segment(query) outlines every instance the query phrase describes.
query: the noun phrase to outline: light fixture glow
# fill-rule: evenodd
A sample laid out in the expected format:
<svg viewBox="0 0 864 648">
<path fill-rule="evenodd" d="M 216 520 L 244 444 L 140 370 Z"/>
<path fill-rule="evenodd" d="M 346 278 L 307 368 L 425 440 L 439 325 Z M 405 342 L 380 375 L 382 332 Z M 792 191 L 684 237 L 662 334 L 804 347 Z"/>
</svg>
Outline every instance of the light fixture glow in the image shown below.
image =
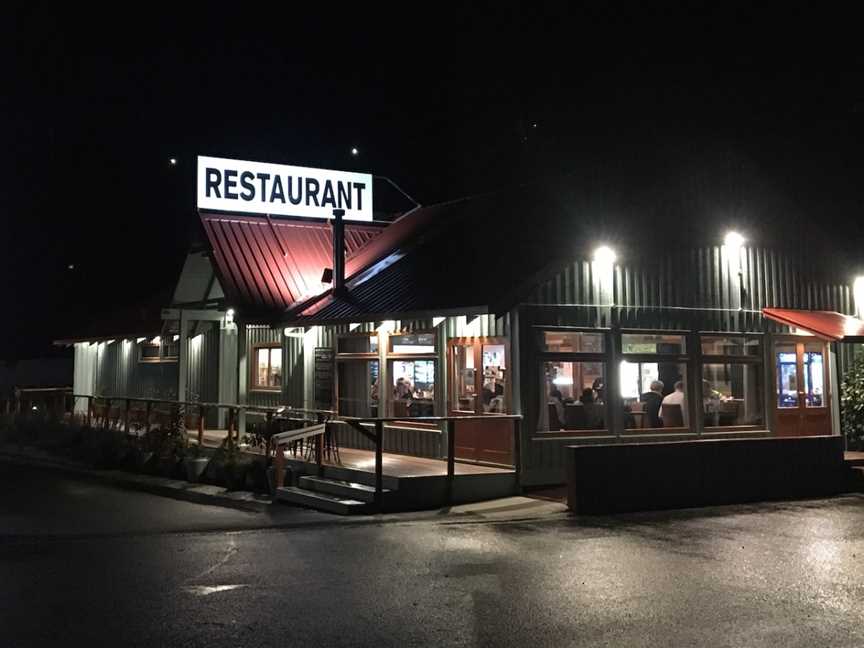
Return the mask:
<svg viewBox="0 0 864 648">
<path fill-rule="evenodd" d="M 161 337 L 159 336 L 155 336 L 151 341 L 152 344 L 161 344 Z"/>
<path fill-rule="evenodd" d="M 729 231 L 724 238 L 724 244 L 731 252 L 739 250 L 745 242 L 744 237 L 739 233 L 735 231 Z"/>
<path fill-rule="evenodd" d="M 352 147 L 351 150 L 351 155 L 357 157 L 355 156 L 359 155 L 359 151 L 356 147 Z"/>
<path fill-rule="evenodd" d="M 171 166 L 176 166 L 177 162 L 177 159 L 172 157 L 172 158 L 169 159 L 169 162 Z"/>
<path fill-rule="evenodd" d="M 858 277 L 854 280 L 853 289 L 853 296 L 857 315 L 860 317 L 864 316 L 864 275 Z"/>
<path fill-rule="evenodd" d="M 445 321 L 446 317 L 433 317 L 432 321 L 433 325 L 433 327 L 438 327 L 441 323 Z"/>
<path fill-rule="evenodd" d="M 172 340 L 173 342 L 177 342 L 179 339 L 179 335 L 174 334 Z"/>
<path fill-rule="evenodd" d="M 599 247 L 594 251 L 593 258 L 593 262 L 602 266 L 610 266 L 614 264 L 617 258 L 616 253 L 609 247 L 604 245 Z"/>
<path fill-rule="evenodd" d="M 137 338 L 136 339 L 136 343 L 140 344 L 141 343 L 147 339 L 144 337 L 139 337 Z"/>
<path fill-rule="evenodd" d="M 233 308 L 229 308 L 226 312 L 225 317 L 225 324 L 232 324 L 234 323 L 235 311 Z"/>
<path fill-rule="evenodd" d="M 349 332 L 352 331 L 353 331 L 360 327 L 360 323 L 350 323 L 349 326 Z"/>
</svg>

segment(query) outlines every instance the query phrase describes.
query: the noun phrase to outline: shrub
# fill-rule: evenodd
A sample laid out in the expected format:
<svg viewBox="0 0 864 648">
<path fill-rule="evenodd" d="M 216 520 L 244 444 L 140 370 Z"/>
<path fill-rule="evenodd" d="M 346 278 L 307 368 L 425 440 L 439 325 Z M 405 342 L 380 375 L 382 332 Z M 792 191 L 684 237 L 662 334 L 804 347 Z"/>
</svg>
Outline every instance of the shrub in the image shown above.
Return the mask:
<svg viewBox="0 0 864 648">
<path fill-rule="evenodd" d="M 845 373 L 841 386 L 841 408 L 842 414 L 841 419 L 843 432 L 846 438 L 848 448 L 856 450 L 864 449 L 864 356 L 860 356 Z"/>
</svg>

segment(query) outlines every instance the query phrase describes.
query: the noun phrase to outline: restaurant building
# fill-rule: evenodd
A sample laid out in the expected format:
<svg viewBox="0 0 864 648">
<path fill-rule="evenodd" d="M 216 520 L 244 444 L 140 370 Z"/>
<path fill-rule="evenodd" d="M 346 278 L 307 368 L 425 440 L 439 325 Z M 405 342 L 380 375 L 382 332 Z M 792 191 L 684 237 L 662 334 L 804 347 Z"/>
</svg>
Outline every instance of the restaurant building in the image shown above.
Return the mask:
<svg viewBox="0 0 864 648">
<path fill-rule="evenodd" d="M 788 231 L 761 223 L 750 231 L 731 232 L 727 222 L 693 229 L 657 227 L 658 205 L 599 189 L 596 180 L 573 178 L 553 184 L 536 184 L 430 206 L 417 206 L 390 223 L 358 218 L 331 219 L 337 204 L 315 205 L 310 214 L 251 213 L 203 206 L 199 186 L 199 216 L 207 243 L 189 253 L 176 288 L 157 322 L 75 341 L 75 393 L 335 410 L 341 416 L 390 419 L 486 413 L 490 419 L 460 423 L 454 445 L 460 462 L 516 468 L 519 486 L 561 484 L 566 478 L 566 446 L 583 444 L 625 444 L 661 440 L 839 435 L 838 381 L 864 331 L 857 318 L 854 278 L 836 270 Z M 445 456 L 448 428 L 443 423 L 394 420 L 385 425 L 384 452 L 434 459 Z M 342 447 L 370 448 L 368 438 L 346 424 L 338 434 Z M 684 223 L 695 218 L 680 199 L 666 217 Z M 206 425 L 224 428 L 224 413 L 213 411 Z M 523 416 L 515 437 L 511 419 L 494 420 L 503 413 Z M 371 210 L 371 180 L 365 197 Z"/>
</svg>

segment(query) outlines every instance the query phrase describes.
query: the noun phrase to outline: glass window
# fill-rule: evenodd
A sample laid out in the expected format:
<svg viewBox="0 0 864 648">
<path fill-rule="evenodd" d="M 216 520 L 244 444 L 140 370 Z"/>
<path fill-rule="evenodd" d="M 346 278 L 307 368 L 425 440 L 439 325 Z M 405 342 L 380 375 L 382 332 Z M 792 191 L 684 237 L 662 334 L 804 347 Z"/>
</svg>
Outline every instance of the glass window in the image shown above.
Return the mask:
<svg viewBox="0 0 864 648">
<path fill-rule="evenodd" d="M 674 362 L 633 362 L 624 360 L 620 365 L 620 386 L 626 429 L 689 428 L 689 420 L 686 390 L 686 364 Z"/>
<path fill-rule="evenodd" d="M 253 371 L 254 388 L 269 389 L 279 389 L 282 385 L 282 351 L 281 347 L 260 347 L 256 349 L 254 357 L 255 364 Z"/>
<path fill-rule="evenodd" d="M 823 350 L 821 344 L 805 344 L 803 361 L 804 375 L 804 394 L 806 407 L 825 407 L 824 380 L 825 373 L 823 359 Z"/>
<path fill-rule="evenodd" d="M 799 404 L 798 395 L 798 378 L 797 357 L 795 344 L 777 344 L 776 349 L 777 407 L 781 409 L 797 408 Z"/>
<path fill-rule="evenodd" d="M 764 425 L 764 410 L 762 398 L 762 365 L 758 363 L 709 363 L 702 366 L 702 389 L 704 424 L 706 428 L 716 427 Z"/>
<path fill-rule="evenodd" d="M 389 339 L 390 343 L 390 352 L 400 354 L 422 354 L 435 353 L 435 333 L 416 333 L 412 334 L 391 335 Z"/>
<path fill-rule="evenodd" d="M 366 335 L 349 335 L 338 338 L 337 343 L 337 353 L 378 353 L 378 337 L 375 333 Z"/>
<path fill-rule="evenodd" d="M 626 354 L 670 354 L 681 355 L 685 353 L 685 336 L 681 334 L 626 333 L 622 333 L 622 352 Z"/>
<path fill-rule="evenodd" d="M 391 416 L 402 416 L 411 417 L 435 415 L 435 391 L 436 373 L 435 369 L 436 361 L 431 359 L 414 359 L 412 360 L 390 360 L 388 366 L 390 372 L 393 397 L 391 401 Z"/>
<path fill-rule="evenodd" d="M 483 413 L 505 413 L 506 375 L 507 371 L 504 344 L 483 344 L 482 349 L 483 376 L 482 395 Z"/>
<path fill-rule="evenodd" d="M 756 358 L 761 357 L 761 340 L 757 338 L 741 336 L 701 336 L 701 342 L 702 354 L 714 356 L 737 356 L 752 357 Z"/>
<path fill-rule="evenodd" d="M 541 363 L 541 393 L 543 397 L 543 405 L 540 409 L 539 431 L 576 430 L 605 430 L 605 362 L 588 362 L 550 361 Z"/>
<path fill-rule="evenodd" d="M 379 385 L 379 362 L 375 360 L 344 360 L 338 362 L 338 413 L 344 416 L 373 417 L 378 417 Z"/>
<path fill-rule="evenodd" d="M 542 350 L 548 352 L 571 353 L 602 353 L 604 349 L 604 337 L 602 333 L 563 331 L 543 331 Z"/>
<path fill-rule="evenodd" d="M 474 364 L 474 345 L 453 345 L 455 375 L 453 376 L 454 395 L 452 407 L 457 411 L 475 413 L 477 396 L 475 389 L 476 370 Z"/>
</svg>

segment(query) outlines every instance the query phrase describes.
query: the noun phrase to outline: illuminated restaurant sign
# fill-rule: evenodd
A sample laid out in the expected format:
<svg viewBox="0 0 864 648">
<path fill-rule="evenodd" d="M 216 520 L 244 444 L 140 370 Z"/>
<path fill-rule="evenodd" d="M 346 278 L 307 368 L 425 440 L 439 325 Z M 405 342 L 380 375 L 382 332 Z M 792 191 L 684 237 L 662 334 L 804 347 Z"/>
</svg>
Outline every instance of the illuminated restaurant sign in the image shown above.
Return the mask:
<svg viewBox="0 0 864 648">
<path fill-rule="evenodd" d="M 203 209 L 315 218 L 329 218 L 335 208 L 345 209 L 345 220 L 372 221 L 372 176 L 368 174 L 198 156 L 197 207 Z"/>
</svg>

